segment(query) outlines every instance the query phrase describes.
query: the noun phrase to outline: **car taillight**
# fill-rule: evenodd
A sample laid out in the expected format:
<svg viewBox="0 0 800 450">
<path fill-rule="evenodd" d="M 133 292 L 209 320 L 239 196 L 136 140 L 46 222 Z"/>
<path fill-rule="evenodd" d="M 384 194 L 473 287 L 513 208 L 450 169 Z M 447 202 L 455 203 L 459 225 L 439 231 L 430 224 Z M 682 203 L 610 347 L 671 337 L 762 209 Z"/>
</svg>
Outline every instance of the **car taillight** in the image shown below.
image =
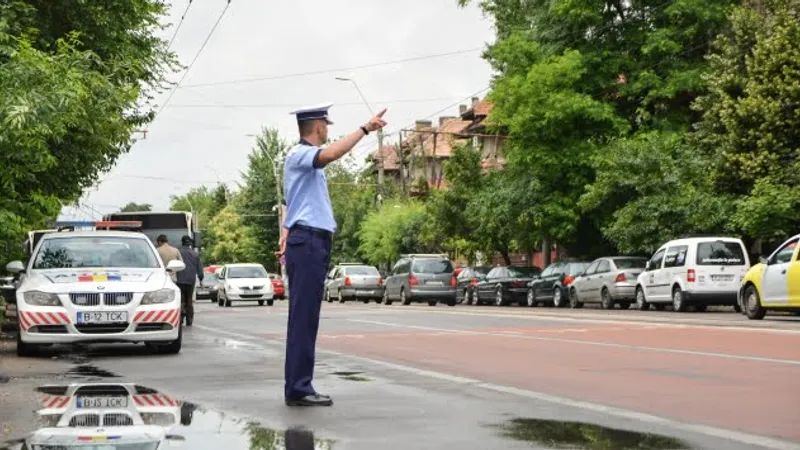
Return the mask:
<svg viewBox="0 0 800 450">
<path fill-rule="evenodd" d="M 450 285 L 453 287 L 457 286 L 457 280 L 455 276 L 454 275 L 451 279 Z"/>
<path fill-rule="evenodd" d="M 696 281 L 696 277 L 695 270 L 693 269 L 688 269 L 687 274 L 687 282 L 694 282 Z"/>
<path fill-rule="evenodd" d="M 473 278 L 470 280 L 470 284 L 473 286 L 477 285 L 478 284 L 478 280 L 477 278 Z"/>
<path fill-rule="evenodd" d="M 377 280 L 377 285 L 380 286 L 382 285 L 382 277 L 379 276 Z"/>
<path fill-rule="evenodd" d="M 623 273 L 619 273 L 614 281 L 618 283 L 623 282 L 627 281 L 626 280 L 626 275 Z"/>
<path fill-rule="evenodd" d="M 418 281 L 416 277 L 413 275 L 409 274 L 408 281 L 409 279 L 409 284 L 410 286 L 414 286 L 418 285 Z"/>
<path fill-rule="evenodd" d="M 566 276 L 563 283 L 566 285 L 570 285 L 574 280 L 574 277 L 570 275 Z"/>
<path fill-rule="evenodd" d="M 351 286 L 352 284 L 350 277 L 345 277 L 344 284 L 346 286 Z"/>
</svg>

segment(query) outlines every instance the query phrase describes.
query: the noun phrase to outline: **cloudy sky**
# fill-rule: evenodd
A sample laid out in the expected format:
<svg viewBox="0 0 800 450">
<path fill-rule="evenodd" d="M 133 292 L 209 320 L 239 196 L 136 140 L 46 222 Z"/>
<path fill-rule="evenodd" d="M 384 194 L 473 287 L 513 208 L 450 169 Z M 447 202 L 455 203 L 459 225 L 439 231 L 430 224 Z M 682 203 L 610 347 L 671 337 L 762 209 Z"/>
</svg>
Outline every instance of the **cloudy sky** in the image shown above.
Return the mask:
<svg viewBox="0 0 800 450">
<path fill-rule="evenodd" d="M 353 77 L 374 110 L 387 106 L 387 134 L 412 125 L 416 119 L 457 114 L 459 102 L 467 104 L 471 96 L 488 88 L 491 70 L 480 57 L 481 50 L 493 39 L 492 23 L 474 6 L 460 10 L 456 0 L 362 0 L 266 2 L 257 0 L 233 0 L 198 58 L 146 134 L 92 190 L 87 191 L 78 208 L 65 208 L 61 219 L 97 219 L 131 201 L 152 204 L 156 210 L 168 209 L 170 195 L 179 195 L 201 184 L 233 183 L 239 180 L 255 138 L 251 137 L 263 127 L 276 127 L 287 140 L 296 140 L 296 124 L 289 112 L 298 107 L 333 101 L 331 136 L 345 135 L 367 121 L 370 115 L 352 84 L 335 80 L 336 76 Z M 194 59 L 226 5 L 226 0 L 193 0 L 171 47 L 186 66 Z M 174 0 L 168 21 L 173 25 L 163 33 L 170 40 L 189 0 Z M 353 150 L 360 161 L 376 147 L 374 135 L 369 135 Z M 166 91 L 158 101 L 162 105 L 169 95 Z M 389 143 L 398 138 L 397 133 L 388 135 Z M 177 82 L 183 75 L 183 71 L 171 77 Z"/>
</svg>

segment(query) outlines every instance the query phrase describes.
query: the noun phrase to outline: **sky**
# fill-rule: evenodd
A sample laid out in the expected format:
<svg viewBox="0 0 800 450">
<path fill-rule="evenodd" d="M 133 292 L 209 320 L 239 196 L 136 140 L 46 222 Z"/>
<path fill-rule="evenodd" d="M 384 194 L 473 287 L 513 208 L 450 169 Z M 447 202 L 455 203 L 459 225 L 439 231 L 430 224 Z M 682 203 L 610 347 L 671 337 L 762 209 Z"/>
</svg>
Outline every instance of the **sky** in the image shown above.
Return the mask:
<svg viewBox="0 0 800 450">
<path fill-rule="evenodd" d="M 110 172 L 101 175 L 95 187 L 86 191 L 78 206 L 63 209 L 61 220 L 91 220 L 116 211 L 129 202 L 153 204 L 153 210 L 168 210 L 171 195 L 180 195 L 199 185 L 213 187 L 220 183 L 235 187 L 245 169 L 255 137 L 263 128 L 277 128 L 286 141 L 297 141 L 296 122 L 290 112 L 299 107 L 331 102 L 330 117 L 335 123 L 329 131 L 332 138 L 355 130 L 372 116 L 352 83 L 340 81 L 335 77 L 349 77 L 355 81 L 374 112 L 387 107 L 386 144 L 394 143 L 398 138 L 397 129 L 413 127 L 414 120 L 458 115 L 458 104 L 468 104 L 472 96 L 484 97 L 492 74 L 480 53 L 494 38 L 493 25 L 475 5 L 459 9 L 456 0 L 412 0 L 392 1 L 360 0 L 268 2 L 256 0 L 231 0 L 226 9 L 226 0 L 193 0 L 174 0 L 166 22 L 172 25 L 161 33 L 166 40 L 174 39 L 171 47 L 185 66 L 197 58 L 189 70 L 172 74 L 171 81 L 183 80 L 171 95 L 169 89 L 157 97 L 159 107 L 170 99 L 134 145 Z M 375 134 L 369 135 L 352 151 L 360 162 L 377 147 Z M 185 10 L 184 20 L 174 34 Z"/>
</svg>

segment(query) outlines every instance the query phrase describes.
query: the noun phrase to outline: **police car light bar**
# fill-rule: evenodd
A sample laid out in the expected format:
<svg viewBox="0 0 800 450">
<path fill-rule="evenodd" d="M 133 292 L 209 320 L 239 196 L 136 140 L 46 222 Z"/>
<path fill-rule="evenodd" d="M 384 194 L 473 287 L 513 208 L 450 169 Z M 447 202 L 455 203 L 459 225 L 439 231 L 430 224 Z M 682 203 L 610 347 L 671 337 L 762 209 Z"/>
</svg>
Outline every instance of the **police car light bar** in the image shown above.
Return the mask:
<svg viewBox="0 0 800 450">
<path fill-rule="evenodd" d="M 66 228 L 103 228 L 120 227 L 138 228 L 142 227 L 142 221 L 58 221 L 52 223 L 51 226 L 61 229 Z"/>
</svg>

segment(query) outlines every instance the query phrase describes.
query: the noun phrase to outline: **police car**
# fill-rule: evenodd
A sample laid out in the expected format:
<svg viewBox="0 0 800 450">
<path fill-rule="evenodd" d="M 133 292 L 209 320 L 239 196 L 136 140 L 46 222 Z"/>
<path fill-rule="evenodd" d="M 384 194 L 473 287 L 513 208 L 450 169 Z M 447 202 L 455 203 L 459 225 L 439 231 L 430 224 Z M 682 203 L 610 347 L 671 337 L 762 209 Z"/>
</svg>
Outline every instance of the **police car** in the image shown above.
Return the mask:
<svg viewBox="0 0 800 450">
<path fill-rule="evenodd" d="M 153 450 L 164 448 L 164 441 L 173 446 L 185 440 L 182 436 L 171 434 L 178 424 L 190 425 L 194 405 L 186 403 L 152 389 L 129 383 L 81 383 L 68 385 L 51 385 L 39 387 L 41 409 L 37 411 L 40 427 L 21 439 L 8 443 L 12 449 L 59 449 L 64 448 L 87 449 L 120 449 Z"/>
<path fill-rule="evenodd" d="M 40 346 L 58 344 L 113 342 L 144 343 L 161 353 L 179 353 L 182 340 L 180 291 L 167 274 L 185 269 L 184 262 L 175 260 L 164 266 L 152 243 L 143 233 L 124 231 L 103 231 L 97 228 L 114 226 L 119 227 L 118 223 L 96 222 L 94 230 L 55 232 L 44 235 L 36 246 L 27 265 L 17 260 L 6 265 L 7 271 L 20 275 L 12 301 L 16 303 L 17 329 L 17 355 L 32 357 Z"/>
</svg>

